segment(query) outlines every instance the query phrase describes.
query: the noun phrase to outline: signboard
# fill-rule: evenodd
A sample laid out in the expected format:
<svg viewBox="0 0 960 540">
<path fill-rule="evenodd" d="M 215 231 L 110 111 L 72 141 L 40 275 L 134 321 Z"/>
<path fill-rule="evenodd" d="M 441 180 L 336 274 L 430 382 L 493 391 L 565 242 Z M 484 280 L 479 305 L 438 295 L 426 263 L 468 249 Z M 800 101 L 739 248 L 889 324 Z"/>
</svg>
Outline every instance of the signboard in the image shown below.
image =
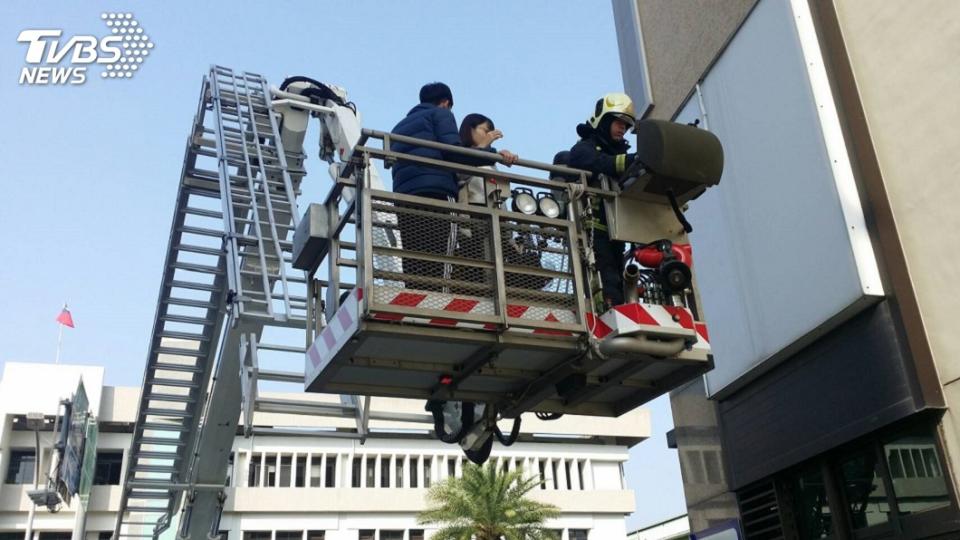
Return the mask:
<svg viewBox="0 0 960 540">
<path fill-rule="evenodd" d="M 89 499 L 89 495 L 94 478 L 96 466 L 96 461 L 98 430 L 98 425 L 95 419 L 89 417 L 86 423 L 85 440 L 78 493 L 82 504 L 86 507 Z"/>
<path fill-rule="evenodd" d="M 71 496 L 77 494 L 79 490 L 83 453 L 83 448 L 86 435 L 86 427 L 89 405 L 82 378 L 73 397 L 69 419 L 65 419 L 67 432 L 66 443 L 63 454 L 63 461 L 60 467 L 60 480 L 64 486 L 61 492 L 65 503 L 69 505 Z"/>
</svg>

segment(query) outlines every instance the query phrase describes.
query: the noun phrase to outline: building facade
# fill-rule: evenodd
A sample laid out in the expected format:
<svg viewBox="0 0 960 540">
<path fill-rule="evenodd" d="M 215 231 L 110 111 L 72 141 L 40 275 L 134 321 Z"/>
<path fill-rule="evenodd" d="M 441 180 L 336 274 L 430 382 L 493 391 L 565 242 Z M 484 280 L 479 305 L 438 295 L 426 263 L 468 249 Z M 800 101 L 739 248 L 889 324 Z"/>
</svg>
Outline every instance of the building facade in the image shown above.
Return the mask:
<svg viewBox="0 0 960 540">
<path fill-rule="evenodd" d="M 431 538 L 431 526 L 417 524 L 416 514 L 425 508 L 425 497 L 428 487 L 462 471 L 465 461 L 458 447 L 434 441 L 426 426 L 371 421 L 371 434 L 364 444 L 342 435 L 351 422 L 345 419 L 258 413 L 254 424 L 265 427 L 330 428 L 330 437 L 269 436 L 237 437 L 233 449 L 226 503 L 220 528 L 225 538 L 240 540 L 419 540 Z M 0 384 L 0 466 L 5 478 L 0 487 L 0 540 L 23 540 L 31 505 L 26 492 L 34 487 L 35 433 L 26 427 L 26 414 L 41 411 L 49 423 L 40 431 L 42 472 L 50 467 L 53 420 L 59 399 L 70 397 L 81 375 L 99 425 L 96 468 L 86 519 L 86 539 L 109 538 L 114 526 L 140 389 L 104 386 L 102 368 L 7 363 Z M 547 524 L 566 540 L 626 539 L 625 516 L 634 510 L 634 494 L 625 486 L 622 465 L 630 447 L 649 436 L 649 412 L 640 408 L 617 419 L 565 417 L 548 423 L 525 417 L 521 439 L 509 448 L 496 445 L 490 459 L 506 469 L 522 468 L 542 480 L 533 498 L 559 506 L 563 515 Z M 52 514 L 45 509 L 35 511 L 33 531 L 35 540 L 68 539 L 75 525 L 75 504 Z M 373 408 L 407 412 L 422 411 L 422 404 L 392 399 L 373 400 Z M 332 398 L 313 395 L 316 400 Z"/>
<path fill-rule="evenodd" d="M 679 451 L 692 532 L 732 519 L 739 519 L 745 539 L 960 538 L 957 492 L 960 481 L 960 347 L 954 333 L 960 196 L 957 125 L 960 109 L 949 104 L 959 78 L 955 60 L 960 50 L 960 4 L 951 1 L 793 0 L 731 0 L 720 2 L 613 0 L 625 87 L 648 117 L 694 123 L 717 134 L 725 147 L 725 172 L 719 187 L 689 204 L 695 267 L 717 369 L 671 394 L 675 425 L 672 438 Z"/>
</svg>

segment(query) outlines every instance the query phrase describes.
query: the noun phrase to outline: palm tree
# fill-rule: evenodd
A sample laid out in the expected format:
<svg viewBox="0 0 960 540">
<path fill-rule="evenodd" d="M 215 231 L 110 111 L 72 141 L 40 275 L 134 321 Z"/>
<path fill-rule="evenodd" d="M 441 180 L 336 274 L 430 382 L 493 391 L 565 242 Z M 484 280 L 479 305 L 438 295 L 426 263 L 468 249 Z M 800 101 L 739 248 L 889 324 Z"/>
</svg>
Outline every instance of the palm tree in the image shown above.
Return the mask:
<svg viewBox="0 0 960 540">
<path fill-rule="evenodd" d="M 498 470 L 494 462 L 490 462 L 483 466 L 465 464 L 461 478 L 452 477 L 431 487 L 427 495 L 427 500 L 430 507 L 418 516 L 420 524 L 440 524 L 441 528 L 431 537 L 436 540 L 558 540 L 557 534 L 544 528 L 543 524 L 546 519 L 559 516 L 559 509 L 554 506 L 527 499 L 526 495 L 540 484 L 539 478 L 525 476 L 523 469 L 508 471 Z"/>
</svg>

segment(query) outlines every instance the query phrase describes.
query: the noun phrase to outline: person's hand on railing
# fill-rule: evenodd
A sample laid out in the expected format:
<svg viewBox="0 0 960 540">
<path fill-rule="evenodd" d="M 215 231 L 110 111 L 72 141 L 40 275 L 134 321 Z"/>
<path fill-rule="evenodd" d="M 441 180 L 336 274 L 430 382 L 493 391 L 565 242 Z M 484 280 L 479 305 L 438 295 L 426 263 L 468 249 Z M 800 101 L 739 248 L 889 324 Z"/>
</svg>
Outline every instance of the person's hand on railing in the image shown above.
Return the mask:
<svg viewBox="0 0 960 540">
<path fill-rule="evenodd" d="M 476 145 L 481 148 L 486 148 L 490 146 L 494 141 L 499 139 L 503 137 L 502 131 L 494 129 L 494 130 L 487 131 L 480 135 L 474 135 L 475 139 Z"/>
<path fill-rule="evenodd" d="M 519 156 L 507 150 L 501 150 L 498 152 L 504 159 L 504 165 L 510 166 L 515 163 L 519 158 Z"/>
</svg>

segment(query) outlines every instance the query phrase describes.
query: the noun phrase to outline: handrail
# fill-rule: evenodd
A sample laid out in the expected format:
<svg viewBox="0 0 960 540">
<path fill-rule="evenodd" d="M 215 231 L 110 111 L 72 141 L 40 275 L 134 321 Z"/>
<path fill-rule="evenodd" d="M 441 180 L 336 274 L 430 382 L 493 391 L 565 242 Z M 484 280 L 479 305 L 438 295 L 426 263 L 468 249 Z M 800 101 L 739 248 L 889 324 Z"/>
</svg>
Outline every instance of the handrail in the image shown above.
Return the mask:
<svg viewBox="0 0 960 540">
<path fill-rule="evenodd" d="M 455 162 L 435 159 L 399 152 L 389 148 L 389 142 L 394 141 L 488 160 L 492 163 L 505 163 L 505 159 L 498 154 L 412 137 L 397 135 L 376 130 L 364 129 L 361 137 L 351 152 L 351 157 L 356 158 L 365 153 L 384 161 L 404 160 L 454 172 L 494 178 L 514 183 L 547 189 L 564 190 L 572 182 L 532 177 L 499 169 L 493 170 Z M 523 167 L 552 172 L 568 176 L 577 176 L 584 192 L 606 198 L 614 198 L 618 194 L 613 191 L 589 186 L 586 179 L 593 174 L 583 170 L 522 159 L 513 164 Z M 371 138 L 383 141 L 383 149 L 364 145 Z M 351 163 L 341 172 L 341 176 L 349 176 L 357 159 L 351 159 Z"/>
<path fill-rule="evenodd" d="M 369 129 L 363 129 L 361 138 L 357 144 L 362 145 L 370 138 L 400 142 L 416 146 L 425 147 L 472 157 L 487 159 L 499 163 L 506 163 L 505 158 L 499 154 L 468 148 L 461 146 L 451 145 L 423 139 Z M 512 164 L 515 165 L 542 170 L 568 176 L 592 176 L 591 172 L 559 165 L 550 164 L 526 159 L 519 159 Z"/>
</svg>

